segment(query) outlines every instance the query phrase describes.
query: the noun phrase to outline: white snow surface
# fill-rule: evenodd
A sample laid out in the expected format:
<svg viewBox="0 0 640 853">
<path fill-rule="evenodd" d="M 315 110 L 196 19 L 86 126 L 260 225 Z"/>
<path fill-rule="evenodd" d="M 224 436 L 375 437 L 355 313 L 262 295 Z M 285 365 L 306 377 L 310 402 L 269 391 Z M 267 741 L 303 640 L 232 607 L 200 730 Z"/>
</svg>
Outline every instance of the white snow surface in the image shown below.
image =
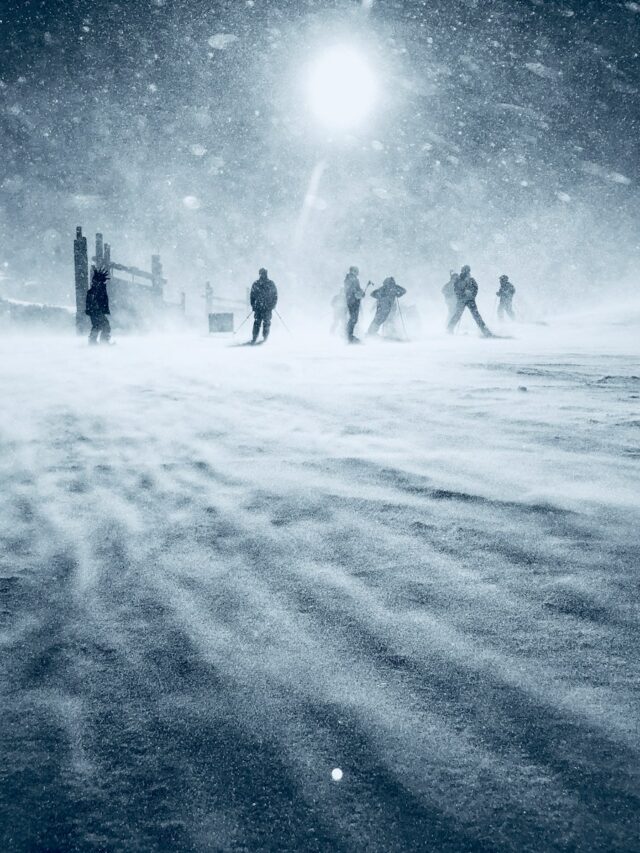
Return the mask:
<svg viewBox="0 0 640 853">
<path fill-rule="evenodd" d="M 520 340 L 482 340 L 471 336 L 355 347 L 287 338 L 277 325 L 267 347 L 231 348 L 226 341 L 203 337 L 121 338 L 115 347 L 89 349 L 81 338 L 0 339 L 1 565 L 2 718 L 4 850 L 61 849 L 106 850 L 630 850 L 634 845 L 640 779 L 638 588 L 640 369 L 635 331 L 622 325 L 599 330 L 519 329 Z M 340 786 L 330 776 L 337 766 L 345 773 Z"/>
</svg>

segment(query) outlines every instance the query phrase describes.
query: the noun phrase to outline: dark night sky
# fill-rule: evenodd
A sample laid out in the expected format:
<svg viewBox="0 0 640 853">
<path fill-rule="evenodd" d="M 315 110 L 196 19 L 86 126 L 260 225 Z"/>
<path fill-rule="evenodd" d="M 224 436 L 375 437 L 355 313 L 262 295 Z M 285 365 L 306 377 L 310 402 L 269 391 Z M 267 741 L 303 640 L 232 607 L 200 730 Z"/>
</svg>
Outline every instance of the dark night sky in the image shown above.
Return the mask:
<svg viewBox="0 0 640 853">
<path fill-rule="evenodd" d="M 639 261 L 638 218 L 640 3 L 535 0 L 435 0 L 431 2 L 375 2 L 367 13 L 358 2 L 202 2 L 195 0 L 113 3 L 26 0 L 4 5 L 1 16 L 0 130 L 3 154 L 0 178 L 0 256 L 11 282 L 33 279 L 62 297 L 69 285 L 69 243 L 76 223 L 102 228 L 129 261 L 142 263 L 156 247 L 187 289 L 207 277 L 234 278 L 268 252 L 276 264 L 291 263 L 286 247 L 315 161 L 329 156 L 306 254 L 321 276 L 332 276 L 354 253 L 391 266 L 410 278 L 423 268 L 436 281 L 466 258 L 478 264 L 507 263 L 540 287 L 551 275 L 591 287 L 629 276 Z M 351 40 L 365 48 L 383 82 L 382 100 L 368 125 L 345 144 L 327 143 L 313 127 L 298 96 L 299 69 L 326 43 Z M 218 33 L 236 36 L 222 51 L 208 41 Z"/>
</svg>

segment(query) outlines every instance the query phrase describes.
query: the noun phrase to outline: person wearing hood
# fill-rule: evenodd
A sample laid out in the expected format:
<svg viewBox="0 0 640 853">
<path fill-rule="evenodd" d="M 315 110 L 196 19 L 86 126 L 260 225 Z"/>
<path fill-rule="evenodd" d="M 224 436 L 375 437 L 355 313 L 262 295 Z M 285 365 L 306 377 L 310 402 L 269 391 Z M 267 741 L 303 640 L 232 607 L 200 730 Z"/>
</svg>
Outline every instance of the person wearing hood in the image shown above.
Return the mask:
<svg viewBox="0 0 640 853">
<path fill-rule="evenodd" d="M 354 333 L 359 317 L 361 302 L 365 295 L 365 291 L 362 290 L 358 276 L 360 270 L 355 266 L 351 266 L 344 280 L 344 292 L 348 314 L 347 326 L 346 330 L 347 334 L 347 339 L 349 343 L 359 343 L 359 339 L 355 337 Z"/>
<path fill-rule="evenodd" d="M 373 320 L 370 325 L 367 333 L 370 337 L 378 334 L 380 328 L 387 320 L 398 298 L 402 297 L 406 293 L 406 289 L 396 284 L 394 277 L 388 277 L 383 281 L 383 285 L 379 288 L 372 291 L 371 295 L 377 302 L 376 313 Z"/>
<path fill-rule="evenodd" d="M 476 281 L 470 274 L 470 267 L 466 265 L 462 267 L 460 274 L 454 284 L 454 290 L 457 302 L 455 310 L 448 323 L 447 330 L 450 334 L 454 332 L 457 325 L 461 318 L 466 307 L 470 312 L 484 337 L 490 337 L 493 335 L 484 322 L 477 307 L 476 298 L 478 291 L 478 286 Z"/>
<path fill-rule="evenodd" d="M 107 290 L 107 282 L 110 277 L 109 269 L 103 268 L 94 268 L 92 275 L 92 281 L 86 297 L 86 313 L 91 321 L 91 330 L 89 336 L 89 344 L 94 345 L 98 344 L 98 335 L 102 344 L 110 343 L 111 327 L 106 315 L 110 315 L 109 300 Z"/>
<path fill-rule="evenodd" d="M 501 275 L 499 279 L 500 285 L 499 289 L 496 294 L 499 298 L 498 311 L 498 319 L 503 321 L 505 312 L 511 320 L 515 320 L 515 316 L 512 304 L 513 297 L 516 291 L 515 287 L 509 280 L 508 275 Z"/>
<path fill-rule="evenodd" d="M 263 343 L 267 340 L 270 332 L 272 313 L 276 306 L 278 299 L 278 293 L 275 283 L 268 278 L 268 274 L 266 268 L 260 268 L 259 277 L 253 284 L 250 293 L 250 303 L 254 313 L 254 320 L 251 343 L 255 345 L 262 325 Z"/>
</svg>

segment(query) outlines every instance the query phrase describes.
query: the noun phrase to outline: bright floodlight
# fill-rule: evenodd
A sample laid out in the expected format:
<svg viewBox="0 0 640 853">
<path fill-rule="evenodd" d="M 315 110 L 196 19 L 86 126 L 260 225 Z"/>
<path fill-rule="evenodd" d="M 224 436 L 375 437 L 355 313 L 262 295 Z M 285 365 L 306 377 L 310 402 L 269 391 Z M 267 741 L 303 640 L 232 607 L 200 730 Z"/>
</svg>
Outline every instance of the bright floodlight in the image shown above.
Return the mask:
<svg viewBox="0 0 640 853">
<path fill-rule="evenodd" d="M 317 120 L 334 129 L 353 127 L 361 122 L 372 108 L 376 95 L 376 82 L 373 74 L 364 57 L 354 49 L 348 46 L 336 46 L 324 54 L 311 65 L 308 81 L 308 94 L 310 107 Z"/>
</svg>

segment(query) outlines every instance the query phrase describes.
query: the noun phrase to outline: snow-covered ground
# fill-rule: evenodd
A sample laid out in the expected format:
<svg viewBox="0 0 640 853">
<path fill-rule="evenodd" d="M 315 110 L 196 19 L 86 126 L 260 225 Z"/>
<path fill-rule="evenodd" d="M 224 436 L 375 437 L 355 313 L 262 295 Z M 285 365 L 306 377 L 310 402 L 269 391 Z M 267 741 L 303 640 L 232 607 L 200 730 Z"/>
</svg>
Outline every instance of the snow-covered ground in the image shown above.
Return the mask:
<svg viewBox="0 0 640 853">
<path fill-rule="evenodd" d="M 635 330 L 612 325 L 598 330 L 520 329 L 521 340 L 452 339 L 355 347 L 283 338 L 279 327 L 266 348 L 232 348 L 204 337 L 120 339 L 116 347 L 91 349 L 76 339 L 6 338 L 0 341 L 1 586 L 0 847 L 3 851 L 408 850 L 458 851 L 638 850 L 640 776 L 640 649 L 638 581 L 640 498 L 640 362 Z"/>
</svg>

